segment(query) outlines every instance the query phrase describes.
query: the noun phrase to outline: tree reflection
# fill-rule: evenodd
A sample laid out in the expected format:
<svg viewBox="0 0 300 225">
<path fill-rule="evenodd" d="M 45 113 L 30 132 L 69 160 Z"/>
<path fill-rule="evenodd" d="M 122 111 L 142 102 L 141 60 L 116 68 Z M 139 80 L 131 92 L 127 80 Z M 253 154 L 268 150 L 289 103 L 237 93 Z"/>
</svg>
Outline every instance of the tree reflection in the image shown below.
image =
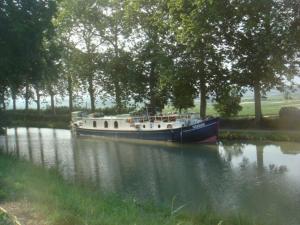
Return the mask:
<svg viewBox="0 0 300 225">
<path fill-rule="evenodd" d="M 43 142 L 41 129 L 39 127 L 38 130 L 38 138 L 40 151 L 41 161 L 42 166 L 45 167 L 44 151 L 44 147 Z"/>
<path fill-rule="evenodd" d="M 15 148 L 17 156 L 18 158 L 20 155 L 19 140 L 18 129 L 19 128 L 14 128 L 14 134 L 15 144 Z"/>
<path fill-rule="evenodd" d="M 27 140 L 26 138 L 27 142 L 28 150 L 29 159 L 32 163 L 33 162 L 32 147 L 31 137 L 29 128 L 27 126 L 26 130 L 26 134 Z"/>
<path fill-rule="evenodd" d="M 92 184 L 102 190 L 133 197 L 141 201 L 145 199 L 171 207 L 172 201 L 176 198 L 174 207 L 185 205 L 188 210 L 209 209 L 224 213 L 233 211 L 244 212 L 251 216 L 274 218 L 274 225 L 278 217 L 286 215 L 293 215 L 295 219 L 299 215 L 294 212 L 300 208 L 300 203 L 293 209 L 288 207 L 297 197 L 290 181 L 291 177 L 285 175 L 292 168 L 279 158 L 286 156 L 279 151 L 296 148 L 291 146 L 284 146 L 280 148 L 272 145 L 237 143 L 231 143 L 216 145 L 187 145 L 156 143 L 151 144 L 126 142 L 91 138 L 72 138 L 64 136 L 68 139 L 65 143 L 59 130 L 39 129 L 36 133 L 38 138 L 34 139 L 34 130 L 18 129 L 12 129 L 9 144 L 27 153 L 26 142 L 33 152 L 39 150 L 42 163 L 48 166 L 57 166 L 60 171 L 67 179 L 74 175 L 74 180 L 90 185 Z M 299 174 L 299 171 L 294 170 L 293 174 Z M 34 144 L 33 139 L 40 143 Z M 64 164 L 59 166 L 61 160 Z M 290 212 L 284 212 L 288 208 Z M 272 153 L 276 153 L 274 158 Z"/>
<path fill-rule="evenodd" d="M 264 159 L 263 157 L 264 155 L 263 150 L 264 152 L 264 147 L 261 145 L 256 145 L 256 157 L 257 171 L 257 175 L 260 176 L 263 174 L 264 170 Z"/>
<path fill-rule="evenodd" d="M 243 150 L 245 147 L 246 146 L 242 143 L 234 143 L 229 145 L 225 144 L 227 145 L 222 145 L 223 148 L 225 152 L 225 160 L 229 162 L 231 161 L 233 157 L 235 157 L 239 156 L 243 154 Z"/>
</svg>

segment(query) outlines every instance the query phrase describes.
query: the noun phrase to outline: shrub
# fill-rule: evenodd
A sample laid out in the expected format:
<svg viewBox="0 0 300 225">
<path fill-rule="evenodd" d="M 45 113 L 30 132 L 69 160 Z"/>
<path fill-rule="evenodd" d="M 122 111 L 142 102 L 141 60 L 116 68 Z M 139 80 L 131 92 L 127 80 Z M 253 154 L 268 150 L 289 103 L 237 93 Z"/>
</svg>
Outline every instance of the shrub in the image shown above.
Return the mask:
<svg viewBox="0 0 300 225">
<path fill-rule="evenodd" d="M 279 117 L 282 119 L 296 120 L 300 120 L 300 109 L 299 109 L 296 107 L 282 107 L 279 112 Z"/>
<path fill-rule="evenodd" d="M 280 121 L 279 122 L 281 128 L 286 129 L 299 129 L 300 127 L 300 109 L 299 109 L 295 107 L 282 107 L 279 112 Z"/>
<path fill-rule="evenodd" d="M 225 90 L 220 93 L 216 98 L 216 103 L 214 106 L 214 107 L 219 114 L 223 117 L 227 118 L 232 116 L 236 116 L 242 109 L 242 106 L 240 105 L 241 99 L 241 93 L 239 89 L 233 88 L 234 89 Z"/>
</svg>

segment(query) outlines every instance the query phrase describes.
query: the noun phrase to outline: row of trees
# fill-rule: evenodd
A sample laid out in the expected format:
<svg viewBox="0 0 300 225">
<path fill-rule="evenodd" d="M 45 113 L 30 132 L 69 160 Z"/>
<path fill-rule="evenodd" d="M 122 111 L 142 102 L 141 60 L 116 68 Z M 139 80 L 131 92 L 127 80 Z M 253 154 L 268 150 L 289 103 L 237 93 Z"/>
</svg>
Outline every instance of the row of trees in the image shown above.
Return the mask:
<svg viewBox="0 0 300 225">
<path fill-rule="evenodd" d="M 280 88 L 297 73 L 297 55 L 300 45 L 300 2 L 291 0 L 193 0 L 62 0 L 58 2 L 54 0 L 5 0 L 0 3 L 0 50 L 0 78 L 1 82 L 0 99 L 4 107 L 5 96 L 10 95 L 15 103 L 16 96 L 21 95 L 26 99 L 26 109 L 33 90 L 38 110 L 41 92 L 51 96 L 51 104 L 54 109 L 54 95 L 66 93 L 69 97 L 69 107 L 72 112 L 74 96 L 87 92 L 90 97 L 91 111 L 95 111 L 95 101 L 99 98 L 105 99 L 111 98 L 115 101 L 117 111 L 121 111 L 130 101 L 147 103 L 152 107 L 162 107 L 169 101 L 180 110 L 193 106 L 195 97 L 200 94 L 200 113 L 203 118 L 206 114 L 206 102 L 209 95 L 217 102 L 217 109 L 221 112 L 236 113 L 239 108 L 238 104 L 244 88 L 251 88 L 254 92 L 256 120 L 260 120 L 262 116 L 261 107 L 261 93 L 275 87 Z"/>
</svg>

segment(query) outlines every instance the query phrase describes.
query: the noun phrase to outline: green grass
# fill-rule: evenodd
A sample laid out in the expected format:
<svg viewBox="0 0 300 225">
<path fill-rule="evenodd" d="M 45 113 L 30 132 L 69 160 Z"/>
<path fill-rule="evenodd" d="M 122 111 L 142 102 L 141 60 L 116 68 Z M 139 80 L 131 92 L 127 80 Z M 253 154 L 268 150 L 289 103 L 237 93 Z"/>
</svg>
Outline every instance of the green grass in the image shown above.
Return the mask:
<svg viewBox="0 0 300 225">
<path fill-rule="evenodd" d="M 69 129 L 70 127 L 70 122 L 68 121 L 52 121 L 34 120 L 13 120 L 6 126 L 9 127 L 29 127 L 46 128 L 50 128 L 65 129 Z"/>
<path fill-rule="evenodd" d="M 0 210 L 0 225 L 13 225 L 15 224 L 12 220 L 9 215 L 5 213 Z"/>
<path fill-rule="evenodd" d="M 6 110 L 8 111 L 2 111 L 0 121 L 1 119 L 1 125 L 7 127 L 32 127 L 55 128 L 69 128 L 70 120 L 70 116 L 67 111 L 58 111 L 59 113 L 55 115 L 53 115 L 47 111 L 42 111 L 39 113 L 35 110 L 30 110 L 26 112 L 25 110 L 19 110 L 15 111 L 11 110 Z"/>
<path fill-rule="evenodd" d="M 170 208 L 162 208 L 149 203 L 140 203 L 132 199 L 126 199 L 113 195 L 104 195 L 100 193 L 94 188 L 84 185 L 76 185 L 67 182 L 54 170 L 48 170 L 24 161 L 20 161 L 13 157 L 0 154 L 0 201 L 16 201 L 24 199 L 30 202 L 34 210 L 44 216 L 44 220 L 50 225 L 124 225 L 128 224 L 153 225 L 173 224 L 190 225 L 194 224 L 201 225 L 254 225 L 256 223 L 239 215 L 219 216 L 210 212 L 195 214 L 191 214 L 180 211 L 176 212 Z"/>
<path fill-rule="evenodd" d="M 296 98 L 291 100 L 285 100 L 282 98 L 276 97 L 272 97 L 274 98 L 270 98 L 267 100 L 263 100 L 262 103 L 262 112 L 264 116 L 274 116 L 274 115 L 278 116 L 278 113 L 282 106 L 283 107 L 292 106 L 299 107 L 300 109 L 300 99 Z M 254 101 L 250 99 L 244 99 L 241 103 L 242 109 L 237 116 L 242 117 L 254 117 L 255 113 L 254 108 Z M 219 114 L 215 111 L 213 103 L 208 103 L 207 108 L 207 115 L 214 116 L 219 116 Z M 200 111 L 200 107 L 199 103 L 195 103 L 195 107 L 188 109 L 188 112 L 197 113 L 201 112 Z M 165 111 L 167 113 L 177 111 L 171 106 L 166 106 Z"/>
</svg>

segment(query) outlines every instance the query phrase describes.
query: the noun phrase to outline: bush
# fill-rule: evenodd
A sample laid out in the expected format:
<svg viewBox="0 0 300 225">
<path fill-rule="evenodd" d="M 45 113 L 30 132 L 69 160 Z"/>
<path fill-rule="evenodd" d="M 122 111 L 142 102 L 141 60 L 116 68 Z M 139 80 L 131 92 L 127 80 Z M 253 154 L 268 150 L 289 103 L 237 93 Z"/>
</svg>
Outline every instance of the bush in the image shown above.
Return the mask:
<svg viewBox="0 0 300 225">
<path fill-rule="evenodd" d="M 295 107 L 282 107 L 279 112 L 280 123 L 280 127 L 286 129 L 299 129 L 300 127 L 300 109 L 299 109 Z"/>
<path fill-rule="evenodd" d="M 230 117 L 235 116 L 242 110 L 242 106 L 240 105 L 241 99 L 241 93 L 239 89 L 233 88 L 234 89 L 225 90 L 216 96 L 216 103 L 214 106 L 215 110 L 219 113 L 221 117 L 227 118 Z"/>
<path fill-rule="evenodd" d="M 282 107 L 279 112 L 279 115 L 280 119 L 298 120 L 300 120 L 300 109 L 299 109 L 296 107 Z"/>
<path fill-rule="evenodd" d="M 0 129 L 0 135 L 5 135 L 5 131 L 1 126 Z"/>
</svg>

